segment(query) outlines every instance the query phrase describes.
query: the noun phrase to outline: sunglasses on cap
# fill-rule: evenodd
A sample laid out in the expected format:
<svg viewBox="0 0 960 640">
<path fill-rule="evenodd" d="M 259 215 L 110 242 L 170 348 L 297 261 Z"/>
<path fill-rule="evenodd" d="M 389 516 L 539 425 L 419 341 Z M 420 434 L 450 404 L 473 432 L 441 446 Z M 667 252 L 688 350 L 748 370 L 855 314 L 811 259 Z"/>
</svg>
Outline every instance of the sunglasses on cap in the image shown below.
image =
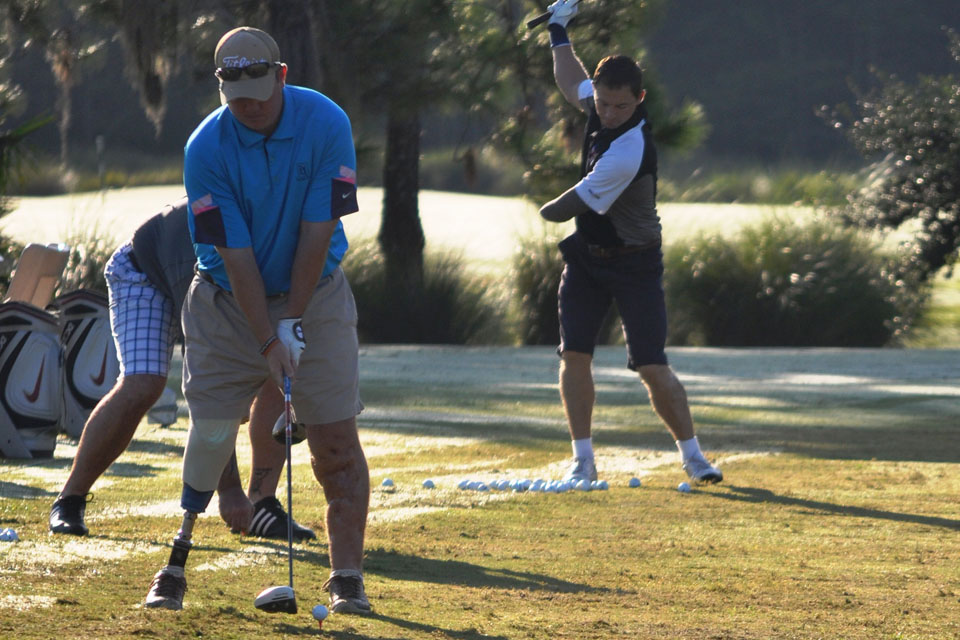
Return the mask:
<svg viewBox="0 0 960 640">
<path fill-rule="evenodd" d="M 223 67 L 215 69 L 215 76 L 221 80 L 229 82 L 240 80 L 244 73 L 250 78 L 256 79 L 265 76 L 273 66 L 279 65 L 281 63 L 263 62 L 258 62 L 242 67 Z"/>
</svg>

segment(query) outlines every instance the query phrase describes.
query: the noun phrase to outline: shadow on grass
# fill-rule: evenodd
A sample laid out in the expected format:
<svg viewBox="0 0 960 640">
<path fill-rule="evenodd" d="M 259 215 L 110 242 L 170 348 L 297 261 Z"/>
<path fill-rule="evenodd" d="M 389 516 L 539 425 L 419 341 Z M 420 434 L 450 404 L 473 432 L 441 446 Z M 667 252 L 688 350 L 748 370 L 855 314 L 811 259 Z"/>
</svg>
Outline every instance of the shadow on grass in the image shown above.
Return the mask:
<svg viewBox="0 0 960 640">
<path fill-rule="evenodd" d="M 947 518 L 927 516 L 868 508 L 842 505 L 826 502 L 783 496 L 766 489 L 729 485 L 724 485 L 726 491 L 710 492 L 705 494 L 715 498 L 759 504 L 775 504 L 796 507 L 845 516 L 876 519 L 911 523 L 960 531 L 960 520 Z"/>
<path fill-rule="evenodd" d="M 365 569 L 394 580 L 409 580 L 481 588 L 545 591 L 560 593 L 604 593 L 607 589 L 557 579 L 547 575 L 513 571 L 507 569 L 491 568 L 460 561 L 442 560 L 399 553 L 381 548 L 369 550 L 365 557 Z"/>
<path fill-rule="evenodd" d="M 373 573 L 394 580 L 412 581 L 471 587 L 553 592 L 558 593 L 607 593 L 609 589 L 560 580 L 547 575 L 513 571 L 508 569 L 492 568 L 460 561 L 444 560 L 400 553 L 382 548 L 376 548 L 365 551 L 364 568 L 366 573 Z M 301 561 L 325 568 L 329 567 L 329 557 L 324 546 L 318 545 L 315 550 L 311 547 L 295 549 L 295 561 Z M 277 543 L 278 554 L 282 546 Z"/>
<path fill-rule="evenodd" d="M 438 637 L 462 640 L 479 640 L 483 639 L 498 640 L 507 640 L 506 636 L 485 634 L 475 629 L 456 630 L 425 624 L 413 622 L 399 618 L 383 615 L 375 611 L 369 615 L 345 617 L 341 615 L 328 618 L 321 633 L 315 624 L 307 626 L 284 623 L 273 624 L 272 631 L 277 634 L 288 635 L 318 635 L 322 633 L 323 637 L 348 639 L 357 638 L 383 640 L 404 640 L 409 635 L 398 635 L 394 636 L 380 635 L 372 636 L 347 629 L 339 630 L 335 626 L 349 626 L 351 619 L 376 620 L 422 634 L 426 637 Z"/>
</svg>

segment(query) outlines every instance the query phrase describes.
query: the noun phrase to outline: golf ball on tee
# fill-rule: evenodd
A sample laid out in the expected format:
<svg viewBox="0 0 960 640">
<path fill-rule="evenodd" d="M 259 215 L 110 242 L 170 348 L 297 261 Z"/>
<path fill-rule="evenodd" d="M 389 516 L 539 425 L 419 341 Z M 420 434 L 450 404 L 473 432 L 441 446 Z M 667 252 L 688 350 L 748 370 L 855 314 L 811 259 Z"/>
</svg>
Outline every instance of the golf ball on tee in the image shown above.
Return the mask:
<svg viewBox="0 0 960 640">
<path fill-rule="evenodd" d="M 681 482 L 677 487 L 677 491 L 685 493 L 690 492 L 691 488 L 688 482 Z"/>
<path fill-rule="evenodd" d="M 318 604 L 312 608 L 312 614 L 315 619 L 319 621 L 324 620 L 328 615 L 328 610 L 326 606 L 322 604 Z"/>
</svg>

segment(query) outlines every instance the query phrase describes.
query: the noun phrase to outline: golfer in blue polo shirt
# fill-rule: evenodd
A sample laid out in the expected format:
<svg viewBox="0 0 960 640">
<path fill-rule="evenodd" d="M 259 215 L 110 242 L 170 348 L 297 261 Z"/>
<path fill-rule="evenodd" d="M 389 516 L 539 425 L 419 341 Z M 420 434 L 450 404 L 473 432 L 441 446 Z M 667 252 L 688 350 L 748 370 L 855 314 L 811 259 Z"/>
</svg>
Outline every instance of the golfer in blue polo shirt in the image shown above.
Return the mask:
<svg viewBox="0 0 960 640">
<path fill-rule="evenodd" d="M 356 417 L 360 412 L 356 310 L 351 290 L 339 265 L 348 245 L 339 217 L 357 211 L 355 154 L 349 118 L 334 102 L 314 90 L 285 85 L 287 69 L 274 38 L 259 29 L 240 27 L 225 34 L 216 46 L 215 61 L 222 106 L 209 115 L 191 135 L 185 148 L 184 179 L 190 205 L 189 226 L 198 261 L 198 272 L 191 285 L 182 316 L 185 348 L 183 389 L 192 420 L 183 461 L 182 524 L 167 565 L 156 574 L 144 605 L 180 610 L 186 586 L 184 569 L 197 514 L 205 510 L 234 446 L 238 428 L 257 389 L 269 378 L 282 388 L 284 377 L 292 380 L 292 401 L 298 422 L 305 424 L 314 475 L 322 486 L 328 507 L 326 526 L 332 572 L 326 583 L 333 612 L 364 613 L 371 611 L 363 585 L 362 557 L 369 498 L 369 471 L 357 434 Z"/>
</svg>

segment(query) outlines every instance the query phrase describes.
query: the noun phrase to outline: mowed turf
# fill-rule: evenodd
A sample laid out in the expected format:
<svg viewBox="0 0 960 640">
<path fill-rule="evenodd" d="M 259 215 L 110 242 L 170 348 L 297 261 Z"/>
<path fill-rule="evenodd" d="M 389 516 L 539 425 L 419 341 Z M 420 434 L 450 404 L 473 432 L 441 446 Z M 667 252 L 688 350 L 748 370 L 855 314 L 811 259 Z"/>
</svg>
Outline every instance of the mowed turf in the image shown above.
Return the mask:
<svg viewBox="0 0 960 640">
<path fill-rule="evenodd" d="M 556 390 L 557 359 L 550 348 L 363 347 L 360 369 L 366 410 L 359 419 L 370 466 L 372 490 L 365 565 L 367 588 L 375 613 L 368 617 L 331 615 L 322 633 L 333 638 L 545 638 L 860 638 L 960 638 L 960 478 L 960 351 L 677 349 L 668 352 L 689 393 L 704 449 L 724 469 L 725 483 L 682 494 L 674 488 L 684 479 L 673 444 L 650 410 L 636 375 L 625 369 L 622 347 L 602 347 L 596 359 L 598 401 L 595 436 L 600 472 L 611 490 L 558 494 L 461 491 L 460 479 L 559 478 L 570 452 Z M 296 544 L 295 587 L 301 610 L 296 616 L 261 613 L 252 604 L 260 589 L 287 582 L 286 543 L 233 536 L 218 518 L 215 503 L 197 525 L 188 565 L 186 607 L 180 612 L 146 610 L 140 605 L 153 575 L 165 562 L 179 523 L 180 462 L 187 424 L 184 418 L 169 430 L 143 423 L 131 447 L 96 486 L 88 511 L 89 538 L 48 536 L 47 511 L 69 469 L 76 443 L 62 438 L 52 461 L 0 461 L 0 526 L 17 529 L 21 542 L 0 544 L 0 638 L 236 638 L 315 636 L 320 633 L 308 611 L 327 597 L 319 590 L 330 568 L 325 542 Z M 311 473 L 306 445 L 294 447 L 294 517 L 320 531 L 326 504 Z M 249 442 L 243 433 L 237 442 L 244 474 L 249 462 Z M 638 489 L 627 488 L 631 476 L 643 480 Z M 437 488 L 420 486 L 429 477 Z"/>
</svg>

